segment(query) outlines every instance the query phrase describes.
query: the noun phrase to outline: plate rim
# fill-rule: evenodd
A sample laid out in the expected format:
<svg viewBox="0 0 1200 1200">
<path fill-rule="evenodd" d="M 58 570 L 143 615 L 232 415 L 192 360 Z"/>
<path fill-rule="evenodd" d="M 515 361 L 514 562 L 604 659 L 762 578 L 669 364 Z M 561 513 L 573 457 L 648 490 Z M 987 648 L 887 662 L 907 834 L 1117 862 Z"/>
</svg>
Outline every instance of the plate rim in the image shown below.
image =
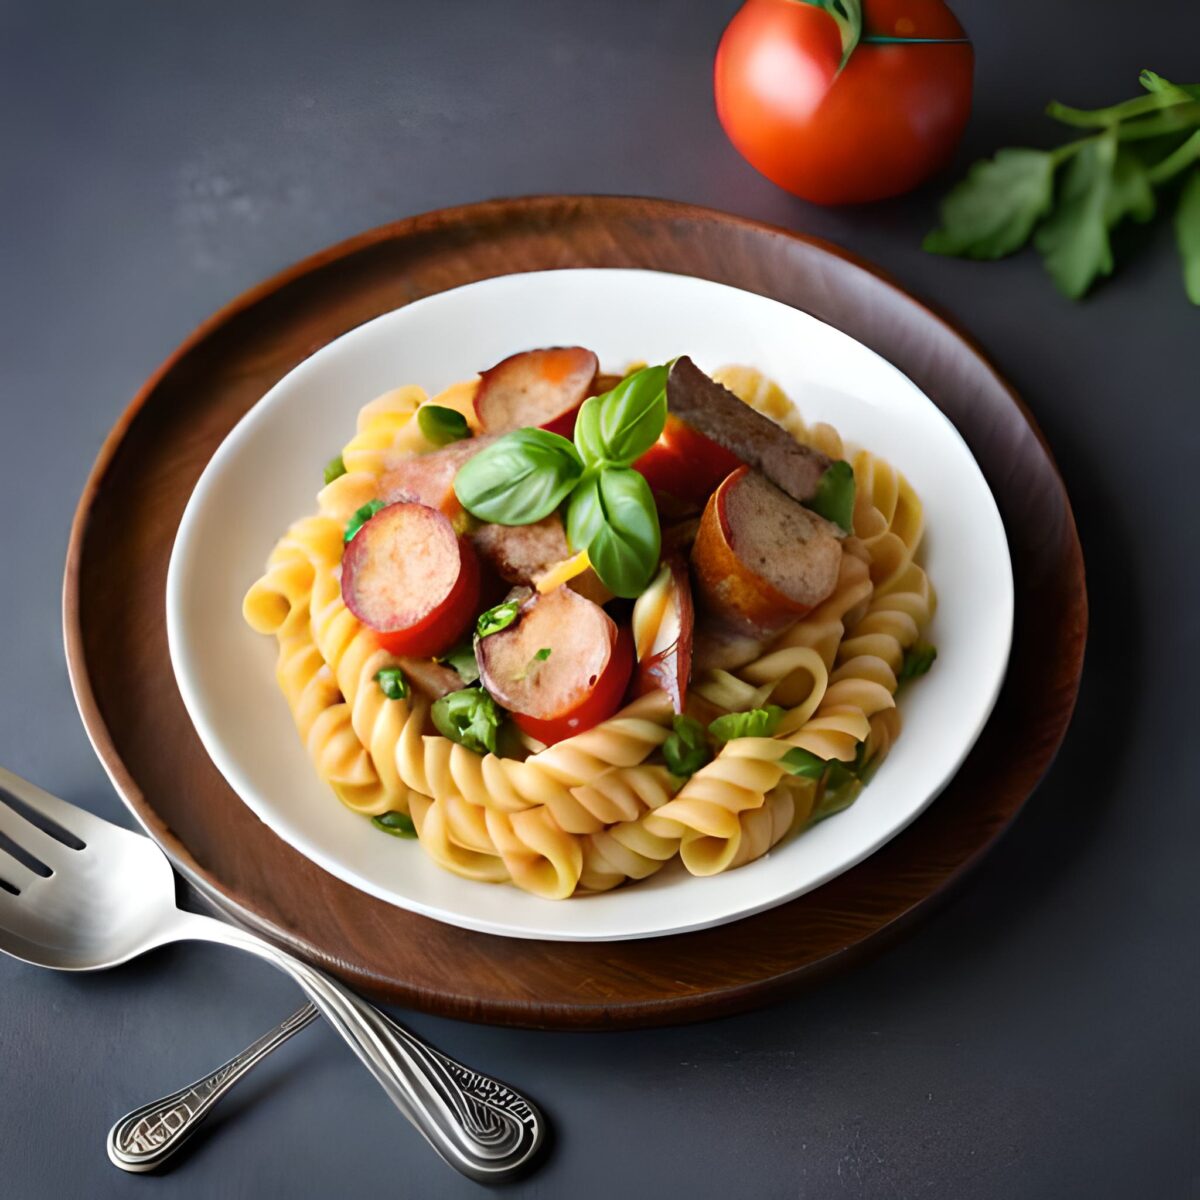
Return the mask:
<svg viewBox="0 0 1200 1200">
<path fill-rule="evenodd" d="M 87 736 L 117 792 L 138 823 L 162 847 L 178 871 L 218 910 L 347 975 L 357 984 L 443 1014 L 492 1023 L 581 1028 L 651 1025 L 698 1019 L 743 1008 L 754 999 L 770 1000 L 804 980 L 817 979 L 862 948 L 878 949 L 892 941 L 953 890 L 1009 827 L 1053 762 L 1071 721 L 1081 680 L 1088 620 L 1085 566 L 1073 510 L 1054 455 L 1041 428 L 1022 398 L 994 365 L 977 341 L 937 308 L 909 292 L 890 273 L 826 239 L 703 206 L 635 195 L 550 194 L 484 200 L 422 213 L 372 228 L 310 254 L 237 295 L 198 325 L 144 381 L 106 436 L 85 482 L 71 526 L 63 580 L 62 616 L 69 680 Z M 1062 513 L 1062 550 L 1069 573 L 1073 621 L 1060 644 L 1058 692 L 1062 700 L 1033 759 L 1023 795 L 1011 805 L 989 837 L 956 861 L 933 889 L 839 951 L 760 980 L 740 981 L 678 996 L 597 1002 L 594 1006 L 548 1001 L 538 1006 L 506 998 L 482 1000 L 447 990 L 431 993 L 363 966 L 343 963 L 247 907 L 215 885 L 147 800 L 122 758 L 102 714 L 91 679 L 81 625 L 80 573 L 90 516 L 128 431 L 167 375 L 196 348 L 254 306 L 302 278 L 380 244 L 458 227 L 494 225 L 533 217 L 570 222 L 580 211 L 599 225 L 634 214 L 646 221 L 678 221 L 715 225 L 803 244 L 867 276 L 971 354 L 974 369 L 986 374 L 1020 416 L 1044 454 L 1048 480 L 1058 494 Z M 761 285 L 739 283 L 745 290 L 768 295 Z"/>
<path fill-rule="evenodd" d="M 978 461 L 958 428 L 912 379 L 873 348 L 816 316 L 735 285 L 671 271 L 637 267 L 566 267 L 498 275 L 449 288 L 379 314 L 328 342 L 281 376 L 226 434 L 205 465 L 185 505 L 170 553 L 165 592 L 166 632 L 174 680 L 195 731 L 208 756 L 243 805 L 294 850 L 346 884 L 395 907 L 460 929 L 510 939 L 580 943 L 617 943 L 696 932 L 744 919 L 793 901 L 859 865 L 915 821 L 945 790 L 981 737 L 1001 693 L 1012 649 L 1015 608 L 1012 556 L 999 505 Z M 553 276 L 562 271 L 650 274 L 692 286 L 716 289 L 790 312 L 853 344 L 913 389 L 929 419 L 966 453 L 965 470 L 974 472 L 988 508 L 989 532 L 999 534 L 1006 617 L 1003 634 L 997 645 L 1001 661 L 982 698 L 979 718 L 964 739 L 954 743 L 941 778 L 897 819 L 873 829 L 860 846 L 823 866 L 811 879 L 780 894 L 770 889 L 720 912 L 702 911 L 652 927 L 593 932 L 557 928 L 554 922 L 532 916 L 527 925 L 448 908 L 382 886 L 310 834 L 300 832 L 248 776 L 244 759 L 227 749 L 200 684 L 188 669 L 199 653 L 195 637 L 186 633 L 180 591 L 184 574 L 196 570 L 194 540 L 202 535 L 205 508 L 219 497 L 222 470 L 236 470 L 240 446 L 254 422 L 285 421 L 287 385 L 303 387 L 296 374 L 316 367 L 315 359 L 335 351 L 370 328 L 428 302 L 528 276 Z"/>
</svg>

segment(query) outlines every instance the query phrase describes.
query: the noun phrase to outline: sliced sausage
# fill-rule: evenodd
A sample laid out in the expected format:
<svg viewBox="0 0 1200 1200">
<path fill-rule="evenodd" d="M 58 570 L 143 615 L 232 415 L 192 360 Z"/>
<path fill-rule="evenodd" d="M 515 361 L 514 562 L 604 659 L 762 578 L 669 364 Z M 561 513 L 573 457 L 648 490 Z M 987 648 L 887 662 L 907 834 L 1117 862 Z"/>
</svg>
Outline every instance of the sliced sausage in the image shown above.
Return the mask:
<svg viewBox="0 0 1200 1200">
<path fill-rule="evenodd" d="M 620 707 L 632 669 L 632 638 L 627 628 L 619 628 L 601 607 L 563 586 L 545 595 L 536 595 L 525 601 L 515 622 L 503 631 L 476 640 L 475 647 L 484 686 L 511 713 L 518 727 L 545 744 L 552 744 L 587 729 L 606 719 Z"/>
<path fill-rule="evenodd" d="M 346 606 L 375 633 L 380 646 L 394 655 L 428 656 L 441 653 L 463 637 L 477 609 L 480 586 L 479 564 L 470 542 L 457 536 L 447 516 L 422 504 L 402 502 L 386 506 L 362 525 L 343 553 L 341 588 Z"/>
<path fill-rule="evenodd" d="M 480 557 L 507 583 L 520 585 L 534 585 L 539 576 L 571 556 L 562 520 L 557 512 L 540 521 L 526 526 L 481 525 L 471 536 Z M 603 603 L 612 597 L 590 568 L 568 581 L 569 587 L 597 603 Z"/>
<path fill-rule="evenodd" d="M 685 355 L 676 360 L 668 376 L 667 387 L 668 410 L 671 414 L 760 472 L 795 500 L 804 502 L 814 498 L 821 477 L 833 462 L 818 450 L 800 444 L 783 428 L 741 400 L 733 393 L 707 376 Z"/>
<path fill-rule="evenodd" d="M 758 473 L 742 466 L 722 483 L 705 508 L 690 559 L 698 601 L 709 616 L 741 636 L 766 637 L 782 631 L 826 598 L 836 586 L 842 550 L 835 526 L 801 506 Z"/>
<path fill-rule="evenodd" d="M 673 413 L 669 412 L 658 440 L 632 464 L 647 480 L 664 515 L 678 517 L 699 512 L 715 489 L 725 477 L 742 464 L 743 460 Z"/>
<path fill-rule="evenodd" d="M 496 437 L 480 436 L 453 443 L 438 450 L 400 460 L 381 476 L 379 488 L 381 498 L 388 503 L 413 502 L 437 509 L 453 521 L 462 525 L 465 515 L 454 491 L 453 483 L 458 470 L 473 457 L 495 441 Z"/>
<path fill-rule="evenodd" d="M 484 432 L 498 434 L 526 427 L 540 427 L 567 437 L 572 435 L 577 410 L 591 390 L 599 367 L 595 353 L 581 347 L 558 347 L 526 351 L 509 357 L 483 373 L 475 399 L 475 410 Z"/>
</svg>

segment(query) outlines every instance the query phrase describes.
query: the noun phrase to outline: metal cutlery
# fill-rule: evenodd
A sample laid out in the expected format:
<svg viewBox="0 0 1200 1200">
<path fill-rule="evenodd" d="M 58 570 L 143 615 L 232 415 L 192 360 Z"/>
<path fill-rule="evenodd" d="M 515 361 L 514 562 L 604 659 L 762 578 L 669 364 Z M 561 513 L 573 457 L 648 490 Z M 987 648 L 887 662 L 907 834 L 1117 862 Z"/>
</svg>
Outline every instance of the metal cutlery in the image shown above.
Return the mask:
<svg viewBox="0 0 1200 1200">
<path fill-rule="evenodd" d="M 531 1101 L 501 1082 L 458 1063 L 410 1033 L 330 977 L 250 931 L 176 906 L 174 873 L 166 857 L 149 838 L 116 826 L 60 799 L 0 768 L 0 950 L 32 964 L 60 970 L 83 971 L 113 967 L 156 947 L 183 940 L 211 941 L 248 951 L 289 974 L 380 1083 L 391 1100 L 448 1163 L 477 1182 L 499 1182 L 528 1165 L 545 1137 L 544 1118 Z"/>
</svg>

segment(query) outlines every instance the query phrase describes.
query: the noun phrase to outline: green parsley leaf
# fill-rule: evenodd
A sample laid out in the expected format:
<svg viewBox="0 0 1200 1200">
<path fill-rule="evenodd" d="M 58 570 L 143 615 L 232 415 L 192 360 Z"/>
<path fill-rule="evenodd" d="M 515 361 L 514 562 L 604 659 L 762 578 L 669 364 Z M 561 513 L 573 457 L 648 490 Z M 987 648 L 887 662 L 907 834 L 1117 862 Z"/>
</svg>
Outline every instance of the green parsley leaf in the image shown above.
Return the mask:
<svg viewBox="0 0 1200 1200">
<path fill-rule="evenodd" d="M 769 705 L 764 708 L 757 708 L 742 712 L 729 713 L 715 719 L 709 724 L 709 733 L 717 742 L 726 742 L 743 737 L 768 737 L 772 735 L 779 724 L 784 714 L 784 709 L 776 705 Z"/>
<path fill-rule="evenodd" d="M 442 446 L 471 437 L 471 431 L 465 416 L 456 409 L 430 404 L 423 404 L 418 409 L 416 415 L 419 428 L 427 440 L 438 446 Z"/>
<path fill-rule="evenodd" d="M 905 651 L 902 663 L 897 676 L 897 682 L 902 683 L 922 676 L 930 670 L 937 656 L 937 650 L 933 645 L 925 642 L 918 642 Z"/>
<path fill-rule="evenodd" d="M 826 770 L 827 763 L 814 754 L 800 747 L 796 747 L 787 752 L 779 762 L 791 775 L 819 781 Z"/>
<path fill-rule="evenodd" d="M 864 785 L 852 768 L 837 760 L 829 760 L 809 823 L 814 824 L 847 808 L 856 800 Z"/>
<path fill-rule="evenodd" d="M 381 669 L 375 674 L 374 678 L 387 698 L 393 700 L 402 700 L 407 698 L 409 694 L 409 686 L 401 668 L 397 667 L 386 667 Z"/>
<path fill-rule="evenodd" d="M 693 718 L 685 715 L 675 715 L 672 720 L 673 729 L 661 747 L 669 772 L 680 777 L 689 777 L 711 760 L 711 754 L 703 725 Z"/>
<path fill-rule="evenodd" d="M 477 754 L 495 753 L 497 736 L 502 720 L 502 711 L 488 693 L 480 688 L 467 688 L 447 695 L 436 701 L 431 708 L 431 720 L 440 733 Z"/>
<path fill-rule="evenodd" d="M 327 486 L 346 473 L 347 469 L 341 454 L 328 461 L 324 468 L 323 473 L 324 484 Z"/>
<path fill-rule="evenodd" d="M 1116 158 L 1117 142 L 1115 133 L 1111 130 L 1079 147 L 1068 164 L 1055 210 L 1037 231 L 1034 241 L 1048 271 L 1061 291 L 1072 299 L 1080 298 L 1098 277 L 1110 275 L 1114 264 L 1109 240 L 1107 215 L 1110 201 L 1111 181 Z"/>
<path fill-rule="evenodd" d="M 385 500 L 375 499 L 363 505 L 352 515 L 347 524 L 344 535 L 344 540 L 347 544 L 353 539 L 363 525 L 382 509 L 387 506 Z"/>
<path fill-rule="evenodd" d="M 1175 214 L 1175 230 L 1178 249 L 1182 261 L 1185 287 L 1188 297 L 1193 304 L 1200 305 L 1200 168 L 1196 168 L 1187 178 L 1180 193 Z"/>
<path fill-rule="evenodd" d="M 978 162 L 971 167 L 966 177 L 943 200 L 940 211 L 942 226 L 925 237 L 922 247 L 929 252 L 987 260 L 1003 257 L 1016 251 L 1027 241 L 1036 223 L 1050 210 L 1053 200 L 1054 155 L 1033 149 L 1001 149 L 992 159 Z"/>
<path fill-rule="evenodd" d="M 478 617 L 475 630 L 481 639 L 501 631 L 511 625 L 517 618 L 521 604 L 519 600 L 513 599 L 501 603 L 485 611 Z"/>
<path fill-rule="evenodd" d="M 408 839 L 412 839 L 417 837 L 416 829 L 411 817 L 405 813 L 397 811 L 391 811 L 371 818 L 371 823 L 377 828 L 393 836 Z"/>
</svg>

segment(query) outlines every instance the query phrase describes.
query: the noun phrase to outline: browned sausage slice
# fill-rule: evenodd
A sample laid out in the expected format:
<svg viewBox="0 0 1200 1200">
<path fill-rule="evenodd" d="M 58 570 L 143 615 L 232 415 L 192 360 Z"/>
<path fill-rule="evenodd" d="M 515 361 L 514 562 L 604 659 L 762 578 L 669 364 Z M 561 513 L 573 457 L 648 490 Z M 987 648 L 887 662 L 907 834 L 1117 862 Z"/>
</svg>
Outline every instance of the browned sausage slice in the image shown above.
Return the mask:
<svg viewBox="0 0 1200 1200">
<path fill-rule="evenodd" d="M 739 635 L 765 638 L 782 631 L 826 598 L 836 585 L 842 552 L 837 529 L 829 522 L 801 506 L 759 474 L 744 466 L 730 475 L 713 494 L 703 514 L 691 556 L 697 598 L 707 614 Z"/>
<path fill-rule="evenodd" d="M 456 522 L 463 517 L 463 510 L 454 491 L 453 483 L 458 470 L 469 460 L 497 439 L 493 437 L 480 436 L 453 443 L 438 450 L 400 460 L 381 476 L 380 483 L 380 497 L 388 503 L 413 502 L 434 508 Z"/>
<path fill-rule="evenodd" d="M 476 413 L 484 432 L 498 434 L 526 427 L 540 427 L 567 437 L 571 437 L 578 408 L 590 393 L 598 368 L 598 360 L 592 351 L 579 347 L 557 347 L 526 351 L 509 357 L 483 373 L 475 399 Z"/>
<path fill-rule="evenodd" d="M 532 597 L 522 607 L 516 623 L 497 633 L 474 641 L 484 687 L 512 714 L 520 729 L 549 745 L 602 722 L 619 708 L 632 670 L 632 639 L 627 627 L 618 627 L 602 608 L 564 586 L 549 593 Z"/>
<path fill-rule="evenodd" d="M 741 400 L 733 393 L 706 375 L 686 356 L 681 356 L 673 365 L 666 383 L 669 412 L 759 471 L 796 501 L 804 502 L 814 498 L 820 479 L 833 462 L 826 455 L 797 441 L 783 428 Z"/>
<path fill-rule="evenodd" d="M 540 521 L 526 526 L 506 526 L 485 523 L 470 536 L 481 557 L 507 583 L 521 585 L 533 585 L 539 576 L 571 556 L 562 520 L 557 512 Z M 592 570 L 588 570 L 568 581 L 568 586 L 598 604 L 612 598 Z"/>
</svg>

